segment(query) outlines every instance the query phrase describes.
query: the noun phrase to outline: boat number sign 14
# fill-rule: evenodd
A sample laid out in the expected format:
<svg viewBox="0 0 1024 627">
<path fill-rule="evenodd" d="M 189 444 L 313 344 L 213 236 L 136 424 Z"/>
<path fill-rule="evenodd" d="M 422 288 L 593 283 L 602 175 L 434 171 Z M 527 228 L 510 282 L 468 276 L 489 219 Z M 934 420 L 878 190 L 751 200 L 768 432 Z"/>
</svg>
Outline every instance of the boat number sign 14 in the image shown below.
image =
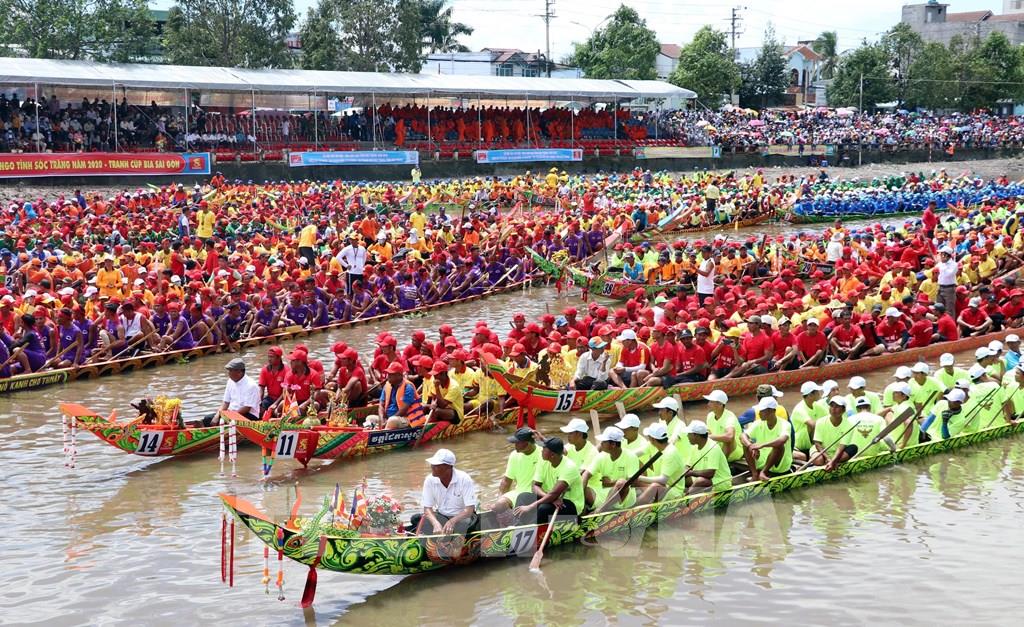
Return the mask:
<svg viewBox="0 0 1024 627">
<path fill-rule="evenodd" d="M 139 455 L 156 455 L 159 453 L 165 432 L 160 430 L 154 431 L 144 431 L 140 432 L 135 453 Z"/>
</svg>

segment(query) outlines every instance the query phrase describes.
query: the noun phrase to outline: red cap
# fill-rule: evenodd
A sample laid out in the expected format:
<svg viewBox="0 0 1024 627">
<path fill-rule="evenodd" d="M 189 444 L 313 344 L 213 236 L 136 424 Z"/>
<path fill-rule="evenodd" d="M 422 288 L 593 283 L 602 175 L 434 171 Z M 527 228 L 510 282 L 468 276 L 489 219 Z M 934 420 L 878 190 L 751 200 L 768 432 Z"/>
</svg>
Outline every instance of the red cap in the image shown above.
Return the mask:
<svg viewBox="0 0 1024 627">
<path fill-rule="evenodd" d="M 524 346 L 519 343 L 517 343 L 512 346 L 510 353 L 513 356 L 517 356 L 525 354 L 526 350 Z"/>
<path fill-rule="evenodd" d="M 268 348 L 268 355 L 283 356 L 283 349 L 279 346 L 272 346 Z"/>
<path fill-rule="evenodd" d="M 389 364 L 386 369 L 386 373 L 391 374 L 404 374 L 405 370 L 401 363 L 396 361 Z"/>
</svg>

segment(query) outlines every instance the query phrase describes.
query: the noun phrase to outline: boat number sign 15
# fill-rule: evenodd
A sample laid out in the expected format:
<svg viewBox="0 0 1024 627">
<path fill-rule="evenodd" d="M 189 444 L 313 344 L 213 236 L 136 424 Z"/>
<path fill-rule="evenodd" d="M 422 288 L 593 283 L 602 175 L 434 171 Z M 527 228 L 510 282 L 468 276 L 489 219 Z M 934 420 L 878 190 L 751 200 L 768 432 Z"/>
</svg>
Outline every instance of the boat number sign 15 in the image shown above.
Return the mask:
<svg viewBox="0 0 1024 627">
<path fill-rule="evenodd" d="M 554 409 L 555 412 L 568 412 L 573 410 L 576 394 L 576 390 L 563 390 L 558 392 Z"/>
</svg>

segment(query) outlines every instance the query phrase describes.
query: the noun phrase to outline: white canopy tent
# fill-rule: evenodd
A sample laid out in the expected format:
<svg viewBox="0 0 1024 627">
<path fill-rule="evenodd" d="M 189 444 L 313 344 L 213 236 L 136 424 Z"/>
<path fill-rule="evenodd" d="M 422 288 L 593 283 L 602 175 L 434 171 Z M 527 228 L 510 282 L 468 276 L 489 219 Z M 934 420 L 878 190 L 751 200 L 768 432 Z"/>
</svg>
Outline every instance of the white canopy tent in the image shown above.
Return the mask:
<svg viewBox="0 0 1024 627">
<path fill-rule="evenodd" d="M 694 92 L 660 81 L 631 81 L 553 78 L 312 71 L 306 70 L 253 70 L 236 68 L 133 64 L 103 64 L 94 62 L 0 57 L 0 84 L 37 84 L 55 86 L 110 87 L 161 89 L 179 89 L 276 93 L 304 93 L 312 91 L 353 95 L 481 94 L 495 96 L 602 101 L 626 101 L 638 98 L 696 97 Z"/>
</svg>

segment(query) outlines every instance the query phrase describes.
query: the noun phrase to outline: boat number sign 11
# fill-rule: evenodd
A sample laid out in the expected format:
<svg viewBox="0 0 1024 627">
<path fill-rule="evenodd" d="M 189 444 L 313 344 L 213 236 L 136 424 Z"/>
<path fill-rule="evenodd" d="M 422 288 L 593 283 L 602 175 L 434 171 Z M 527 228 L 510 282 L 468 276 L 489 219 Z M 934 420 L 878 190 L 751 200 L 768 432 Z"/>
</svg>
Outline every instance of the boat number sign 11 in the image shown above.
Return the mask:
<svg viewBox="0 0 1024 627">
<path fill-rule="evenodd" d="M 275 458 L 282 458 L 289 459 L 294 458 L 300 433 L 296 431 L 283 431 L 279 434 L 274 453 Z"/>
</svg>

